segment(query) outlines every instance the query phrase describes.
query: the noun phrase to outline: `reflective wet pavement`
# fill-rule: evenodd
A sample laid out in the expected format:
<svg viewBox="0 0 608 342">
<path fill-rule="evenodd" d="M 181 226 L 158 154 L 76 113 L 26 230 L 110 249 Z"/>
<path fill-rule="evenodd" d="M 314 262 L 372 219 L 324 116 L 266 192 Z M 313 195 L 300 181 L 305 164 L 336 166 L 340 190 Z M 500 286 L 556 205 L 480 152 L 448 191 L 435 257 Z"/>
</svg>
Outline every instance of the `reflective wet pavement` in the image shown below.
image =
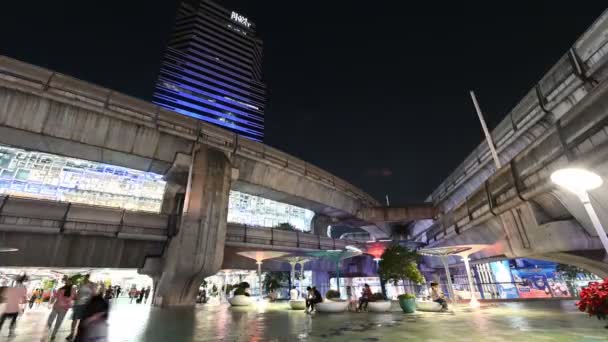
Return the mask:
<svg viewBox="0 0 608 342">
<path fill-rule="evenodd" d="M 171 341 L 366 341 L 529 341 L 608 341 L 608 330 L 603 328 L 606 323 L 588 317 L 577 311 L 572 301 L 551 301 L 543 302 L 513 303 L 494 305 L 470 312 L 462 308 L 453 313 L 420 313 L 408 315 L 398 311 L 383 314 L 367 313 L 322 314 L 308 315 L 300 311 L 289 311 L 286 304 L 272 304 L 263 309 L 254 307 L 247 309 L 218 306 L 199 306 L 193 310 L 189 309 L 162 310 L 143 305 L 120 303 L 113 305 L 110 320 L 110 341 L 143 341 L 148 342 Z M 20 320 L 16 337 L 9 340 L 17 342 L 45 340 L 44 323 L 48 313 L 45 308 L 27 312 Z M 56 340 L 61 342 L 68 333 L 69 323 L 66 319 Z M 7 326 L 2 331 L 2 341 L 6 340 Z"/>
</svg>

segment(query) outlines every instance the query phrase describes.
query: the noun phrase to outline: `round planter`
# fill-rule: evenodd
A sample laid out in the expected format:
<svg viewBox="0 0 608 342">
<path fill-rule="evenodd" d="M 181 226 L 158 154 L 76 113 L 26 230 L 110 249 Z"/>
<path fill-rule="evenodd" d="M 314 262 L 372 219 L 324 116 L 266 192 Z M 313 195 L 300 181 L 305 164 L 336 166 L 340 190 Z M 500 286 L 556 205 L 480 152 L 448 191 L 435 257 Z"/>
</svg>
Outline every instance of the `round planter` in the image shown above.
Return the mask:
<svg viewBox="0 0 608 342">
<path fill-rule="evenodd" d="M 400 306 L 404 312 L 405 313 L 414 313 L 416 310 L 416 302 L 415 298 L 411 299 L 400 298 L 399 301 Z"/>
<path fill-rule="evenodd" d="M 292 310 L 305 310 L 306 306 L 306 302 L 305 299 L 297 299 L 295 300 L 291 300 L 290 299 L 289 304 Z"/>
<path fill-rule="evenodd" d="M 386 312 L 390 310 L 391 306 L 391 301 L 375 301 L 373 302 L 369 302 L 368 305 L 368 310 L 371 312 Z"/>
<path fill-rule="evenodd" d="M 327 300 L 327 301 L 320 303 L 316 303 L 315 308 L 318 312 L 329 313 L 333 313 L 344 312 L 348 308 L 349 302 L 347 301 L 335 301 Z"/>
<path fill-rule="evenodd" d="M 416 310 L 420 311 L 431 312 L 437 312 L 441 311 L 442 307 L 439 303 L 432 301 L 417 301 L 416 304 Z"/>
<path fill-rule="evenodd" d="M 228 298 L 229 303 L 233 306 L 246 306 L 251 305 L 252 301 L 251 297 L 243 295 L 236 295 L 229 299 Z"/>
</svg>

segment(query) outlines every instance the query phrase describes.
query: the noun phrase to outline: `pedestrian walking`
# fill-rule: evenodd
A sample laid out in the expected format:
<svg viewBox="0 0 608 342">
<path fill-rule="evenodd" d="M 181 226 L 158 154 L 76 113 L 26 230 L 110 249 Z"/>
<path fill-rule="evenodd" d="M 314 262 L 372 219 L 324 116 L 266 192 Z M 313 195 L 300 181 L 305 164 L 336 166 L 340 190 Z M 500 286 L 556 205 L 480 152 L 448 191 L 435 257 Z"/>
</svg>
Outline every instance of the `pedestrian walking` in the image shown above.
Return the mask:
<svg viewBox="0 0 608 342">
<path fill-rule="evenodd" d="M 1 295 L 5 304 L 5 311 L 0 317 L 0 331 L 6 319 L 12 319 L 9 328 L 9 336 L 14 336 L 14 332 L 19 314 L 23 311 L 21 306 L 27 302 L 27 290 L 23 284 L 27 279 L 26 275 L 17 277 L 15 286 L 3 288 Z"/>
<path fill-rule="evenodd" d="M 116 298 L 117 300 L 120 295 L 122 291 L 121 287 L 118 285 L 115 290 L 116 295 L 115 299 Z"/>
<path fill-rule="evenodd" d="M 34 289 L 32 292 L 32 293 L 29 300 L 29 309 L 32 309 L 35 302 L 37 298 L 37 289 Z"/>
<path fill-rule="evenodd" d="M 144 295 L 145 295 L 145 289 L 143 286 L 139 292 L 139 295 L 137 301 L 136 301 L 138 304 L 142 303 Z"/>
<path fill-rule="evenodd" d="M 151 288 L 149 285 L 145 290 L 144 293 L 144 303 L 147 303 L 148 298 L 150 294 Z"/>
<path fill-rule="evenodd" d="M 129 294 L 130 302 L 132 305 L 133 299 L 137 297 L 137 290 L 135 286 L 134 286 L 130 289 Z"/>
<path fill-rule="evenodd" d="M 65 339 L 70 340 L 74 338 L 77 326 L 80 321 L 84 315 L 84 311 L 88 303 L 91 299 L 96 293 L 97 287 L 94 283 L 90 282 L 90 275 L 86 274 L 81 285 L 79 286 L 74 305 L 73 309 L 72 318 L 71 330 L 70 335 Z"/>
<path fill-rule="evenodd" d="M 54 322 L 55 324 L 50 336 L 51 340 L 55 340 L 56 334 L 62 323 L 68 310 L 71 308 L 75 295 L 72 283 L 70 279 L 66 278 L 64 286 L 57 291 L 54 297 L 54 301 L 51 312 L 49 316 L 47 321 L 47 325 L 50 332 Z"/>
<path fill-rule="evenodd" d="M 92 297 L 88 304 L 86 305 L 81 323 L 78 328 L 78 333 L 74 342 L 106 342 L 108 337 L 108 326 L 107 322 L 109 311 L 109 303 L 104 299 L 102 294 L 99 294 Z"/>
</svg>

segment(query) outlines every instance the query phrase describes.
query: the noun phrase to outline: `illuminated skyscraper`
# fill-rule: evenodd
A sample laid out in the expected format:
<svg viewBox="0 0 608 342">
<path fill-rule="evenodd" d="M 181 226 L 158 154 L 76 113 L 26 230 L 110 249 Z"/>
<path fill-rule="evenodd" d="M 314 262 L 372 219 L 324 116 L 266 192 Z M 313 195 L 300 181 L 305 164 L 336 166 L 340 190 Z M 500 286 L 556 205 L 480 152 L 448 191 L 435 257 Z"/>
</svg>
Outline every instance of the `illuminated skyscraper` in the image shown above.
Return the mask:
<svg viewBox="0 0 608 342">
<path fill-rule="evenodd" d="M 265 95 L 266 91 L 262 79 L 261 67 L 262 59 L 262 40 L 256 36 L 254 23 L 244 16 L 236 12 L 227 10 L 208 0 L 183 1 L 180 5 L 170 41 L 165 54 L 154 94 L 154 103 L 182 114 L 197 118 L 231 130 L 243 136 L 259 141 L 263 140 Z"/>
</svg>

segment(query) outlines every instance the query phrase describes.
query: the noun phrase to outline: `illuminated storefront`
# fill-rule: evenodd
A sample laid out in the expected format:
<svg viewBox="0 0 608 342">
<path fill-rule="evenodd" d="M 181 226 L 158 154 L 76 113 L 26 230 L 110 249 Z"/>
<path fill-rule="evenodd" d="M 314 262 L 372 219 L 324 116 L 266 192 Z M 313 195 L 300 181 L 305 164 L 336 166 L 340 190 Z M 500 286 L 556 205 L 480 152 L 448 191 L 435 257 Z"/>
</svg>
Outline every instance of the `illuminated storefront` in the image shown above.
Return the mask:
<svg viewBox="0 0 608 342">
<path fill-rule="evenodd" d="M 306 209 L 260 197 L 243 193 L 236 191 L 231 191 L 229 201 L 228 222 L 242 224 L 256 227 L 275 227 L 287 222 L 298 230 L 306 232 L 311 231 L 311 222 L 315 212 Z"/>
<path fill-rule="evenodd" d="M 154 212 L 160 211 L 166 184 L 161 175 L 122 167 L 21 149 L 0 145 L 0 194 L 68 202 L 115 207 L 131 210 Z M 301 231 L 310 231 L 314 211 L 231 190 L 229 202 L 228 222 L 242 224 L 254 227 L 274 227 L 287 223 Z"/>
<path fill-rule="evenodd" d="M 0 194 L 4 194 L 43 199 L 124 208 L 123 209 L 156 212 L 160 211 L 165 185 L 161 175 L 105 164 L 65 157 L 4 146 L 0 146 Z"/>
</svg>

